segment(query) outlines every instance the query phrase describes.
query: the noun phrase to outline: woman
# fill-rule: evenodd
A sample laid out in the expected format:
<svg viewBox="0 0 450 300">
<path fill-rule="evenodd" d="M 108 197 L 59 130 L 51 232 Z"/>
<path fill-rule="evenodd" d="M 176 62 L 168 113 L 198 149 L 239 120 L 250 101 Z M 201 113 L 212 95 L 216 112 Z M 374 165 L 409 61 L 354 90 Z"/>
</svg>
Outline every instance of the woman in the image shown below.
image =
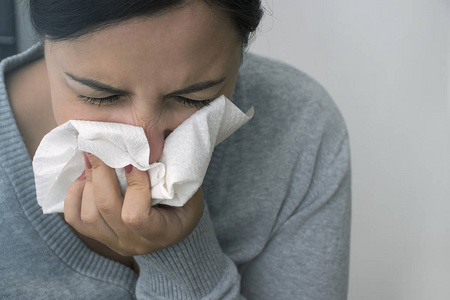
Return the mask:
<svg viewBox="0 0 450 300">
<path fill-rule="evenodd" d="M 325 91 L 306 75 L 283 64 L 243 53 L 250 34 L 256 29 L 261 17 L 261 1 L 190 1 L 108 0 L 94 1 L 30 0 L 31 20 L 44 41 L 30 50 L 2 62 L 0 148 L 1 250 L 4 256 L 1 265 L 0 295 L 4 298 L 29 299 L 345 299 L 347 290 L 350 211 L 350 169 L 347 133 L 342 118 Z M 128 188 L 124 197 L 119 194 L 114 171 L 93 155 L 87 155 L 85 173 L 71 185 L 65 199 L 64 215 L 43 215 L 36 201 L 31 160 L 42 137 L 52 129 L 71 119 L 89 120 L 130 124 L 143 127 L 151 147 L 150 163 L 159 159 L 166 137 L 189 116 L 223 94 L 241 108 L 255 107 L 255 118 L 216 148 L 201 189 L 181 208 L 151 207 L 147 173 L 127 167 Z"/>
</svg>

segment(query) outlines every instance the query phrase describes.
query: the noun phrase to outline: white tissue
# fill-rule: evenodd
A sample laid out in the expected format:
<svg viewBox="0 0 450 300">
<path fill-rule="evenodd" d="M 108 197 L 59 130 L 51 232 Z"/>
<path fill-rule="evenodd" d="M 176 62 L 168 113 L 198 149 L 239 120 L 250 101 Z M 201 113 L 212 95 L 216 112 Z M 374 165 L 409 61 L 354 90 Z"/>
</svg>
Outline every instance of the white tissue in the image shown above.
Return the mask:
<svg viewBox="0 0 450 300">
<path fill-rule="evenodd" d="M 199 110 L 181 124 L 166 138 L 162 155 L 156 163 L 148 164 L 150 150 L 146 136 L 142 128 L 125 124 L 72 120 L 54 129 L 43 138 L 33 158 L 33 167 L 35 178 L 37 200 L 44 213 L 64 212 L 64 199 L 69 186 L 83 173 L 85 166 L 83 152 L 88 152 L 97 156 L 110 167 L 115 168 L 122 193 L 126 191 L 126 181 L 124 167 L 130 164 L 139 169 L 148 172 L 151 181 L 152 205 L 159 203 L 174 206 L 183 206 L 192 196 L 202 184 L 214 147 L 225 139 L 253 117 L 253 107 L 245 114 L 223 95 L 215 100 L 209 105 Z"/>
</svg>

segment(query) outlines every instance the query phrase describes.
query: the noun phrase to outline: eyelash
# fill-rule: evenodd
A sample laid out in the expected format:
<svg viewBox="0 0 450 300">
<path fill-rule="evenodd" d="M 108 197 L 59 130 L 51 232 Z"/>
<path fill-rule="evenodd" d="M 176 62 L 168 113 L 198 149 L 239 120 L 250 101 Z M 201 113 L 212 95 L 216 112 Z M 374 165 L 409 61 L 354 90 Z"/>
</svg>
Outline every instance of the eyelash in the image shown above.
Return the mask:
<svg viewBox="0 0 450 300">
<path fill-rule="evenodd" d="M 102 98 L 89 97 L 87 96 L 79 95 L 78 97 L 88 104 L 97 105 L 99 106 L 105 104 L 112 104 L 118 101 L 120 97 L 121 96 L 115 95 Z M 193 107 L 199 109 L 209 105 L 213 100 L 214 99 L 197 100 L 193 100 L 185 97 L 179 96 L 175 96 L 176 99 L 182 104 L 189 107 Z"/>
<path fill-rule="evenodd" d="M 89 97 L 81 95 L 77 96 L 82 99 L 85 103 L 99 106 L 103 104 L 112 104 L 119 100 L 120 96 L 116 95 L 106 97 L 102 98 Z"/>
<path fill-rule="evenodd" d="M 176 96 L 177 100 L 186 106 L 193 107 L 199 109 L 203 107 L 208 106 L 213 100 L 214 99 L 198 100 L 194 100 L 180 96 Z"/>
</svg>

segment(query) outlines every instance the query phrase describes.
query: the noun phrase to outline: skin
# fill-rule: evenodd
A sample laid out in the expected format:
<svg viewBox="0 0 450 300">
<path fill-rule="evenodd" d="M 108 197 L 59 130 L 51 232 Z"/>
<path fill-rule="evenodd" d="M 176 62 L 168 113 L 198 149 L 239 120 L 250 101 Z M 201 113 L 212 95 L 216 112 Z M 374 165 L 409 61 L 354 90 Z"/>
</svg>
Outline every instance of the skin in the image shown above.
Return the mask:
<svg viewBox="0 0 450 300">
<path fill-rule="evenodd" d="M 241 59 L 242 47 L 240 39 L 228 16 L 213 10 L 202 1 L 193 1 L 183 7 L 154 17 L 132 19 L 69 41 L 45 41 L 45 61 L 38 61 L 12 74 L 7 80 L 11 99 L 31 99 L 21 103 L 12 100 L 12 107 L 30 153 L 33 154 L 43 134 L 71 119 L 124 123 L 142 127 L 147 135 L 151 151 L 149 163 L 156 161 L 162 153 L 165 138 L 179 125 L 203 105 L 199 101 L 197 105 L 187 104 L 180 97 L 198 101 L 216 98 L 223 94 L 231 99 L 236 82 Z M 129 265 L 133 261 L 130 257 L 137 254 L 147 254 L 177 243 L 187 236 L 196 226 L 203 210 L 203 195 L 201 189 L 181 208 L 163 206 L 151 207 L 150 183 L 147 173 L 131 167 L 126 167 L 128 187 L 124 198 L 120 193 L 114 170 L 107 166 L 95 156 L 86 154 L 86 166 L 84 174 L 70 186 L 65 199 L 64 217 L 83 241 L 94 251 Z M 39 101 L 30 95 L 21 95 L 25 85 L 39 93 Z M 80 97 L 101 98 L 116 96 L 113 101 L 99 105 L 96 101 Z M 210 86 L 197 91 L 179 91 L 207 82 Z M 120 90 L 118 94 L 99 89 L 98 85 Z"/>
</svg>

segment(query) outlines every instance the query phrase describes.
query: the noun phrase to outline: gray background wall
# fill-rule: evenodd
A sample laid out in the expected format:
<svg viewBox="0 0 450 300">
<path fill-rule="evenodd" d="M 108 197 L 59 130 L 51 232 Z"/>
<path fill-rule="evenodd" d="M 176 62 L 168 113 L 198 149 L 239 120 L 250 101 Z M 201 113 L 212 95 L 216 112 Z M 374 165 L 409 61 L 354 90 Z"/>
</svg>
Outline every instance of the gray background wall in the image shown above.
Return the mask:
<svg viewBox="0 0 450 300">
<path fill-rule="evenodd" d="M 15 25 L 14 6 L 14 2 L 11 0 L 5 0 L 0 2 L 0 59 L 9 56 L 13 54 L 17 51 L 15 35 Z"/>
<path fill-rule="evenodd" d="M 36 42 L 37 40 L 33 32 L 28 16 L 26 0 L 14 0 L 15 4 L 16 16 L 17 16 L 16 21 L 17 35 L 18 33 L 17 40 L 17 46 L 19 51 L 22 51 L 28 48 Z"/>
<path fill-rule="evenodd" d="M 353 167 L 353 220 L 350 285 L 349 300 L 386 300 L 447 300 L 450 294 L 450 124 L 450 2 L 445 0 L 313 0 L 293 0 L 273 1 L 265 0 L 265 4 L 271 14 L 266 16 L 251 51 L 287 62 L 310 74 L 321 82 L 334 98 L 346 119 L 351 138 Z M 25 16 L 17 21 L 19 31 L 18 46 L 21 51 L 34 42 L 28 20 Z M 16 0 L 18 16 L 23 14 L 23 2 Z"/>
<path fill-rule="evenodd" d="M 353 216 L 350 288 L 349 300 L 443 300 L 450 299 L 450 99 L 449 91 L 450 51 L 450 1 L 444 0 L 313 0 L 293 0 L 273 1 L 265 0 L 266 6 L 270 7 L 273 15 L 267 16 L 253 46 L 252 51 L 288 62 L 309 73 L 323 84 L 334 98 L 346 119 L 351 139 L 353 167 Z"/>
</svg>

